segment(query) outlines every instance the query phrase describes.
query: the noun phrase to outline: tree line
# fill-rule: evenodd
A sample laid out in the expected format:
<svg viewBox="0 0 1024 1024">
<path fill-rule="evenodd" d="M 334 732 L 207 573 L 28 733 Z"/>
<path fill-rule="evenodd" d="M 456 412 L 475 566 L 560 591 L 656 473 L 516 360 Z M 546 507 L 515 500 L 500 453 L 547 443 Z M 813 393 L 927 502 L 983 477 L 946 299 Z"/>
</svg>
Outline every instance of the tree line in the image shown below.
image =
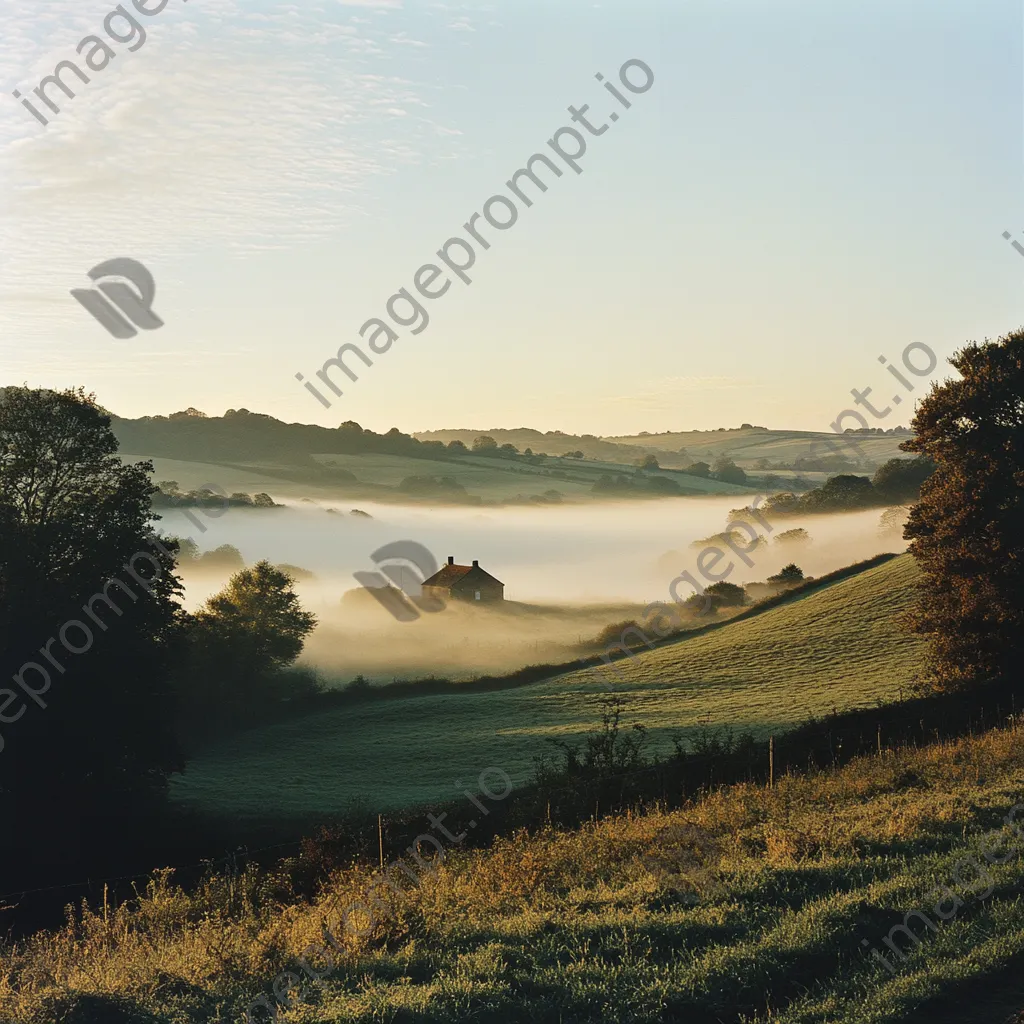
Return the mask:
<svg viewBox="0 0 1024 1024">
<path fill-rule="evenodd" d="M 93 864 L 165 810 L 169 776 L 185 767 L 185 751 L 196 738 L 250 719 L 257 709 L 294 700 L 316 686 L 311 678 L 290 668 L 317 620 L 299 606 L 288 572 L 264 562 L 237 571 L 226 588 L 193 613 L 183 609 L 178 562 L 192 560 L 190 546 L 154 532 L 152 464 L 122 462 L 109 416 L 82 390 L 7 388 L 0 395 L 0 730 L 4 736 L 0 756 L 0 867 L 11 888 L 27 876 Z"/>
</svg>

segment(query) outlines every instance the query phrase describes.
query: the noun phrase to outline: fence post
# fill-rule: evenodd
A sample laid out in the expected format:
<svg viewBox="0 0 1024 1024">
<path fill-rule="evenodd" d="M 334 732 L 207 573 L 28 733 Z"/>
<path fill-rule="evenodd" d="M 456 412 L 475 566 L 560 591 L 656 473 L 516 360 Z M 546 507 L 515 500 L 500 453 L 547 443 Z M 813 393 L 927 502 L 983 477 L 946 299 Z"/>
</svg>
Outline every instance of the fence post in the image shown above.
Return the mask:
<svg viewBox="0 0 1024 1024">
<path fill-rule="evenodd" d="M 379 865 L 382 872 L 384 868 L 384 849 L 383 840 L 382 819 L 382 815 L 378 813 L 378 829 L 379 851 Z"/>
<path fill-rule="evenodd" d="M 769 789 L 773 789 L 774 785 L 774 737 L 773 735 L 769 737 Z"/>
</svg>

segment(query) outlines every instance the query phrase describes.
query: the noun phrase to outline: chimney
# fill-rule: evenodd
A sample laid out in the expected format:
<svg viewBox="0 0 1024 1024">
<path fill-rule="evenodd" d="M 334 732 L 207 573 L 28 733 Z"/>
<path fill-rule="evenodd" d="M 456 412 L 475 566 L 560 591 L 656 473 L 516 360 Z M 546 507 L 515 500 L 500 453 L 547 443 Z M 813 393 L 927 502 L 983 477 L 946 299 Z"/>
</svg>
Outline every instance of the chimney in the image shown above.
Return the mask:
<svg viewBox="0 0 1024 1024">
<path fill-rule="evenodd" d="M 448 565 L 454 565 L 454 556 L 448 556 Z"/>
<path fill-rule="evenodd" d="M 479 563 L 477 559 L 472 560 L 472 565 L 475 569 L 479 567 Z"/>
</svg>

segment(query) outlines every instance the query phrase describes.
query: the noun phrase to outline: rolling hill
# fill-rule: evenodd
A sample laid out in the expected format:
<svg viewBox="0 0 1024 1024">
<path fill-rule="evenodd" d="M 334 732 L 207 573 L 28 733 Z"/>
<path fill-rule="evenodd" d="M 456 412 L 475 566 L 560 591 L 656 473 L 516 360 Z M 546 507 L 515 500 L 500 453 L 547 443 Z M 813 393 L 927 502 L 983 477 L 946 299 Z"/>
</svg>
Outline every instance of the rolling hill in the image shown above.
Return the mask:
<svg viewBox="0 0 1024 1024">
<path fill-rule="evenodd" d="M 570 447 L 551 451 L 546 459 L 487 457 L 448 449 L 438 440 L 422 441 L 395 428 L 381 435 L 348 421 L 335 428 L 278 421 L 275 417 L 243 410 L 229 410 L 222 416 L 208 416 L 196 410 L 132 420 L 112 416 L 112 425 L 125 460 L 151 459 L 156 465 L 156 479 L 174 479 L 185 491 L 212 484 L 226 491 L 265 491 L 279 498 L 325 497 L 407 503 L 417 502 L 546 504 L 555 501 L 601 501 L 609 496 L 591 490 L 602 475 L 635 477 L 641 449 L 611 444 L 601 446 L 602 461 L 560 458 Z M 666 470 L 641 477 L 643 485 L 659 476 L 670 482 L 673 495 L 748 494 L 756 489 Z M 442 477 L 456 482 L 454 487 L 429 482 L 427 488 L 403 486 L 403 481 L 439 481 Z M 615 499 L 664 496 L 665 492 L 615 492 Z"/>
<path fill-rule="evenodd" d="M 713 462 L 720 457 L 729 458 L 748 471 L 761 459 L 790 468 L 799 459 L 813 459 L 828 455 L 831 450 L 826 442 L 836 444 L 835 433 L 791 430 L 770 430 L 759 427 L 745 428 L 602 437 L 568 434 L 558 431 L 542 432 L 528 428 L 475 430 L 466 428 L 416 432 L 413 436 L 422 441 L 461 441 L 469 447 L 477 436 L 488 434 L 499 444 L 512 443 L 522 450 L 529 446 L 533 451 L 556 455 L 575 450 L 582 451 L 589 460 L 634 463 L 645 454 L 655 454 L 665 466 L 681 468 L 695 461 Z M 854 439 L 862 456 L 865 470 L 895 457 L 906 457 L 898 445 L 911 436 L 909 431 L 883 434 L 857 435 Z M 857 454 L 851 450 L 842 452 L 857 461 Z"/>
<path fill-rule="evenodd" d="M 692 431 L 603 438 L 607 442 L 624 445 L 643 445 L 651 450 L 678 453 L 681 448 L 685 450 L 689 459 L 712 463 L 720 456 L 728 457 L 745 469 L 753 468 L 759 459 L 791 467 L 797 459 L 827 456 L 831 450 L 826 443 L 838 444 L 835 433 L 756 428 Z M 879 465 L 891 458 L 909 457 L 898 448 L 901 442 L 913 436 L 908 430 L 883 434 L 857 435 L 843 440 L 855 442 L 857 450 L 839 449 L 843 454 L 857 461 L 859 452 L 865 462 Z"/>
<path fill-rule="evenodd" d="M 550 739 L 570 739 L 590 729 L 598 715 L 596 701 L 608 691 L 596 669 L 570 671 L 537 683 L 478 693 L 470 682 L 459 692 L 357 704 L 249 732 L 203 750 L 173 784 L 174 797 L 183 805 L 256 823 L 275 821 L 308 824 L 354 808 L 395 809 L 450 798 L 459 779 L 475 778 L 484 766 L 498 766 L 519 783 L 530 776 L 533 756 L 551 752 Z M 762 612 L 703 631 L 614 664 L 619 678 L 612 688 L 628 701 L 627 718 L 647 725 L 656 747 L 668 748 L 672 733 L 691 734 L 705 723 L 748 730 L 761 737 L 793 727 L 809 717 L 897 698 L 908 686 L 921 658 L 921 641 L 903 633 L 894 618 L 910 601 L 918 569 L 905 554 L 845 579 L 804 592 Z"/>
</svg>

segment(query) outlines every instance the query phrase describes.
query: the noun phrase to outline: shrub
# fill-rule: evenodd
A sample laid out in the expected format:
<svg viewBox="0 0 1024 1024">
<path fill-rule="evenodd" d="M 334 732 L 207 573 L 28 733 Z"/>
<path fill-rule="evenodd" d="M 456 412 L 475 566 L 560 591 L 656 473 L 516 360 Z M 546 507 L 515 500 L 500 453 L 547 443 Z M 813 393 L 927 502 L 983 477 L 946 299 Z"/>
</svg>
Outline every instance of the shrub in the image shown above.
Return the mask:
<svg viewBox="0 0 1024 1024">
<path fill-rule="evenodd" d="M 800 583 L 804 581 L 804 572 L 794 563 L 789 563 L 778 573 L 768 577 L 768 582 L 775 584 L 791 585 Z"/>
<path fill-rule="evenodd" d="M 723 581 L 712 584 L 706 588 L 705 593 L 715 598 L 721 607 L 742 607 L 748 602 L 744 587 Z"/>
<path fill-rule="evenodd" d="M 776 542 L 784 544 L 803 543 L 809 542 L 812 539 L 806 529 L 802 528 L 795 528 L 783 532 L 775 538 Z"/>
</svg>

